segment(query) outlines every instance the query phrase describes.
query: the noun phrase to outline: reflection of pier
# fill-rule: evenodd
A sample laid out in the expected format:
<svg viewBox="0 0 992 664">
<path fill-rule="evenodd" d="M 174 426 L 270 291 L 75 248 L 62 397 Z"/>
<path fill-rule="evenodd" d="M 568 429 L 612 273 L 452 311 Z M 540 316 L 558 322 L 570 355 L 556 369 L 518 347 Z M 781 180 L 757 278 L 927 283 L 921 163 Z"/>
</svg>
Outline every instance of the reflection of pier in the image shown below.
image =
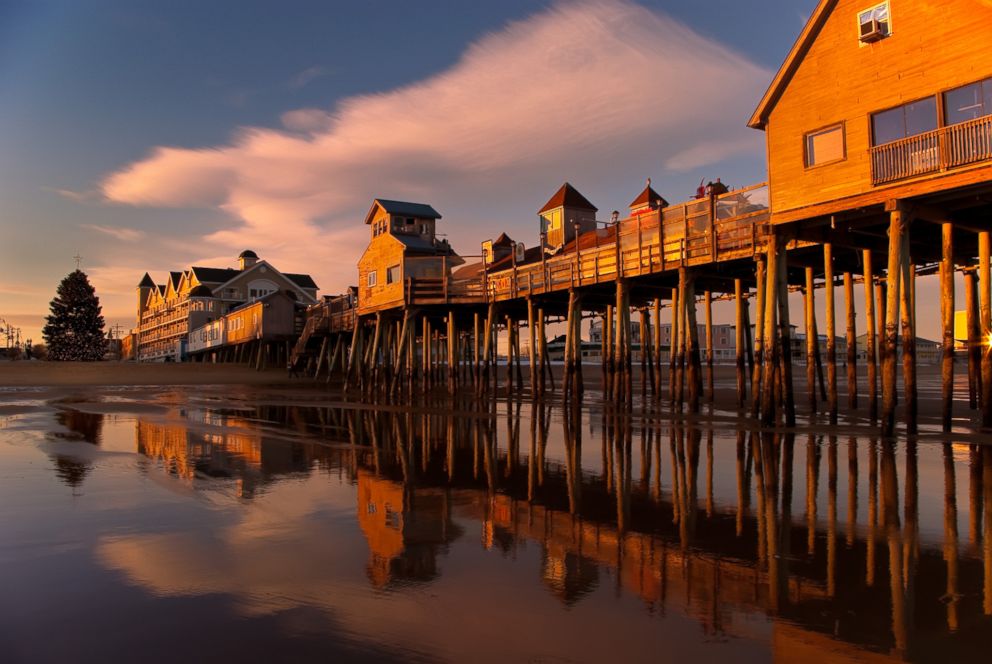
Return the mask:
<svg viewBox="0 0 992 664">
<path fill-rule="evenodd" d="M 772 435 L 714 439 L 712 430 L 652 424 L 604 415 L 594 438 L 566 411 L 562 438 L 550 429 L 551 413 L 539 406 L 527 420 L 514 405 L 507 418 L 453 418 L 445 413 L 375 412 L 356 409 L 263 406 L 251 413 L 215 414 L 193 411 L 192 419 L 141 420 L 137 430 L 139 450 L 162 461 L 168 473 L 204 489 L 223 476 L 237 479 L 245 497 L 257 496 L 262 485 L 322 471 L 344 474 L 356 483 L 358 521 L 369 547 L 367 574 L 376 588 L 428 582 L 444 573 L 437 559 L 476 522 L 483 547 L 510 554 L 530 541 L 540 547 L 539 581 L 557 598 L 570 605 L 608 585 L 640 598 L 651 612 L 688 614 L 713 636 L 753 636 L 757 624 L 747 617 L 771 618 L 774 651 L 787 658 L 813 651 L 862 660 L 886 653 L 913 660 L 975 647 L 987 632 L 992 603 L 992 452 L 983 448 L 906 446 L 813 436 L 803 440 Z M 943 474 L 943 530 L 921 519 L 920 482 Z"/>
<path fill-rule="evenodd" d="M 957 645 L 959 639 L 980 639 L 985 607 L 968 589 L 982 588 L 984 572 L 980 560 L 958 554 L 954 461 L 945 464 L 947 540 L 941 546 L 920 542 L 916 488 L 918 469 L 915 449 L 897 451 L 893 445 L 849 441 L 846 464 L 839 461 L 837 439 L 812 439 L 800 446 L 807 450 L 806 515 L 793 514 L 793 457 L 797 443 L 790 437 L 738 438 L 736 453 L 739 504 L 715 504 L 712 495 L 713 443 L 703 443 L 701 431 L 675 429 L 664 437 L 648 428 L 637 444 L 625 422 L 608 422 L 603 435 L 604 474 L 578 473 L 583 443 L 567 439 L 565 463 L 543 462 L 543 424 L 533 427 L 530 454 L 520 457 L 518 427 L 508 426 L 507 448 L 498 450 L 490 426 L 451 433 L 442 425 L 433 438 L 426 416 L 407 429 L 403 418 L 369 416 L 364 424 L 377 432 L 371 449 L 358 456 L 361 491 L 434 496 L 435 504 L 420 517 L 436 518 L 434 544 L 451 540 L 438 535 L 453 521 L 468 519 L 480 522 L 483 546 L 509 551 L 530 540 L 542 546 L 541 581 L 564 602 L 572 604 L 604 582 L 601 570 L 613 570 L 618 586 L 642 599 L 652 611 L 682 611 L 698 620 L 709 633 L 745 636 L 753 627 L 744 616 L 757 613 L 773 616 L 775 651 L 785 658 L 812 648 L 862 660 L 883 652 L 910 659 Z M 859 452 L 868 454 L 868 522 L 858 526 L 857 482 L 849 484 L 847 515 L 838 514 L 838 486 L 859 475 Z M 378 519 L 379 530 L 364 529 L 374 553 L 389 519 Z M 971 462 L 992 472 L 992 454 L 975 454 Z M 662 489 L 662 466 L 670 464 L 671 486 Z M 636 455 L 641 477 L 630 475 Z M 979 501 L 969 507 L 981 514 L 984 505 Z M 826 510 L 816 513 L 825 496 Z"/>
</svg>

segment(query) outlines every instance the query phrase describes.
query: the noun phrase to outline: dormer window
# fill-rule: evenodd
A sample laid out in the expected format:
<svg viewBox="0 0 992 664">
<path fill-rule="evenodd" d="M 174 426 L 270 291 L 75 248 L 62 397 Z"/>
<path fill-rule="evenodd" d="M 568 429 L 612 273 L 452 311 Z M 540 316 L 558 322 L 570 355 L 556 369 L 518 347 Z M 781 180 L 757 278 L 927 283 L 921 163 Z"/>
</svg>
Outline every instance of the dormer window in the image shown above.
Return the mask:
<svg viewBox="0 0 992 664">
<path fill-rule="evenodd" d="M 866 44 L 878 41 L 891 35 L 891 23 L 889 13 L 889 2 L 884 2 L 858 13 L 858 35 L 861 43 Z"/>
</svg>

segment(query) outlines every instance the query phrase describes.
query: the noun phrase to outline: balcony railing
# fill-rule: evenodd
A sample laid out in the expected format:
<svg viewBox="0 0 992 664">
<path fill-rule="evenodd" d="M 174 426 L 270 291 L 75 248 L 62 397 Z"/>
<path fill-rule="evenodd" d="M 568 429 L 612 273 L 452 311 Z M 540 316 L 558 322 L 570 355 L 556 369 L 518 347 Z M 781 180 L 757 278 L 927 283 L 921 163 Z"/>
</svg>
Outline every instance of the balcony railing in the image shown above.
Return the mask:
<svg viewBox="0 0 992 664">
<path fill-rule="evenodd" d="M 871 148 L 872 183 L 876 185 L 992 159 L 992 115 L 937 129 L 932 131 Z"/>
</svg>

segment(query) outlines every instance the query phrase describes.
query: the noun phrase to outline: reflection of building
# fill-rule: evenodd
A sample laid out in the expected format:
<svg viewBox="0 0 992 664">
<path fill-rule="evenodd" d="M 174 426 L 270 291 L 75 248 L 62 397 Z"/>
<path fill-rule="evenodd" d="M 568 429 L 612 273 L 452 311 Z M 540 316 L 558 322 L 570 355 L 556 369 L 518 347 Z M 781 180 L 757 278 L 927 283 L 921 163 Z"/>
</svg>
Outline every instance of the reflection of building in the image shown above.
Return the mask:
<svg viewBox="0 0 992 664">
<path fill-rule="evenodd" d="M 218 318 L 234 308 L 278 291 L 289 292 L 302 304 L 316 303 L 317 286 L 309 275 L 282 273 L 247 249 L 239 255 L 239 269 L 195 266 L 183 271 L 172 272 L 164 285 L 156 285 L 147 272 L 137 287 L 137 322 L 132 353 L 136 360 L 166 360 L 177 361 L 184 358 L 190 331 Z"/>
<path fill-rule="evenodd" d="M 451 523 L 447 492 L 442 489 L 406 489 L 403 484 L 378 477 L 366 470 L 359 469 L 357 486 L 358 521 L 370 549 L 370 558 L 367 570 L 370 579 L 376 587 L 386 586 L 393 580 L 416 581 L 429 581 L 437 575 L 436 557 L 440 548 L 458 537 L 460 529 Z"/>
<path fill-rule="evenodd" d="M 233 479 L 242 497 L 251 497 L 260 488 L 278 476 L 310 472 L 313 455 L 328 452 L 319 446 L 289 442 L 283 439 L 271 439 L 264 436 L 255 423 L 238 417 L 214 414 L 209 411 L 194 411 L 186 414 L 197 426 L 191 427 L 188 420 L 171 420 L 165 423 L 139 418 L 136 427 L 137 452 L 162 462 L 167 473 L 190 484 L 209 483 L 210 479 Z"/>
</svg>

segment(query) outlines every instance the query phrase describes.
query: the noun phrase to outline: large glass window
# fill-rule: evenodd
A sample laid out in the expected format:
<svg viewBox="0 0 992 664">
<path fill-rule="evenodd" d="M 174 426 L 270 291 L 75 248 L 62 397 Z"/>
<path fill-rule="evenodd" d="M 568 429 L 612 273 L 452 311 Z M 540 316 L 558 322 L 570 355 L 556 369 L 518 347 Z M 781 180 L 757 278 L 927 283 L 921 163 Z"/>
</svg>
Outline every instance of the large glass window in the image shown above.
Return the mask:
<svg viewBox="0 0 992 664">
<path fill-rule="evenodd" d="M 937 110 L 935 97 L 929 97 L 899 107 L 873 114 L 872 119 L 873 145 L 880 145 L 937 129 Z"/>
<path fill-rule="evenodd" d="M 992 78 L 990 78 L 945 92 L 944 97 L 945 125 L 952 125 L 964 122 L 988 115 L 992 115 Z"/>
<path fill-rule="evenodd" d="M 810 167 L 844 159 L 845 157 L 844 128 L 841 124 L 806 134 L 806 166 Z"/>
</svg>

